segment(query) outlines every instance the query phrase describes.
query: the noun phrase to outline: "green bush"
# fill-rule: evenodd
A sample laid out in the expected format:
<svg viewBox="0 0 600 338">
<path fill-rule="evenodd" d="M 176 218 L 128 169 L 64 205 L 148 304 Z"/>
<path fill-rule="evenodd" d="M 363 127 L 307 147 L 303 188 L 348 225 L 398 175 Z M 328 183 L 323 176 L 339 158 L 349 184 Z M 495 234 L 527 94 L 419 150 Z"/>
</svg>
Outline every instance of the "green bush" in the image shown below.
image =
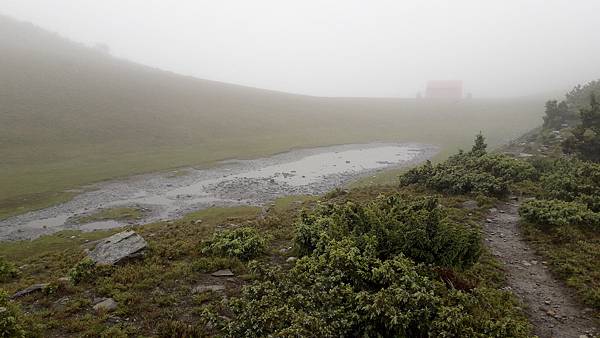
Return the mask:
<svg viewBox="0 0 600 338">
<path fill-rule="evenodd" d="M 474 146 L 473 150 L 467 153 L 461 152 L 452 156 L 446 161 L 433 166 L 429 161 L 423 165 L 410 170 L 400 177 L 400 182 L 402 186 L 413 184 L 420 184 L 435 190 L 452 194 L 482 194 L 499 197 L 507 195 L 511 184 L 533 178 L 535 170 L 531 164 L 502 154 L 487 154 L 479 147 Z"/>
<path fill-rule="evenodd" d="M 533 163 L 538 173 L 540 185 L 544 194 L 538 197 L 553 199 L 557 199 L 570 202 L 577 201 L 587 204 L 590 209 L 600 213 L 600 164 L 591 163 L 573 159 L 566 159 L 548 160 L 538 159 Z"/>
<path fill-rule="evenodd" d="M 88 258 L 84 258 L 72 268 L 69 272 L 69 276 L 71 280 L 75 285 L 81 282 L 88 282 L 92 280 L 96 275 L 97 269 L 96 264 L 92 260 Z"/>
<path fill-rule="evenodd" d="M 0 290 L 0 338 L 12 338 L 27 337 L 27 334 L 20 320 L 20 313 L 17 307 L 9 301 L 8 296 L 4 290 Z"/>
<path fill-rule="evenodd" d="M 211 239 L 202 243 L 202 253 L 216 256 L 235 257 L 242 260 L 249 260 L 263 254 L 267 246 L 267 239 L 260 235 L 256 229 L 252 227 L 242 227 L 231 230 L 225 230 L 215 233 Z"/>
<path fill-rule="evenodd" d="M 478 231 L 462 225 L 452 223 L 447 217 L 436 198 L 423 198 L 403 199 L 399 194 L 386 197 L 381 197 L 363 206 L 349 201 L 342 205 L 321 205 L 317 211 L 311 214 L 304 213 L 296 225 L 295 245 L 302 255 L 325 252 L 331 244 L 345 238 L 352 239 L 361 250 L 370 249 L 375 257 L 386 259 L 402 254 L 418 262 L 438 265 L 464 268 L 471 265 L 478 259 L 480 252 L 480 237 Z"/>
<path fill-rule="evenodd" d="M 519 210 L 520 215 L 526 220 L 534 224 L 550 226 L 579 225 L 588 226 L 595 229 L 600 229 L 600 214 L 592 211 L 588 209 L 587 205 L 576 202 L 568 202 L 557 200 L 533 200 L 524 203 Z"/>
<path fill-rule="evenodd" d="M 18 271 L 15 266 L 11 263 L 6 261 L 4 258 L 0 257 L 0 282 L 6 282 L 18 276 Z"/>
<path fill-rule="evenodd" d="M 499 291 L 482 289 L 469 292 L 447 289 L 444 284 L 429 277 L 424 267 L 401 255 L 384 260 L 374 257 L 372 249 L 361 250 L 352 239 L 347 238 L 330 244 L 327 251 L 301 258 L 290 271 L 283 271 L 278 268 L 267 268 L 255 264 L 251 266 L 259 281 L 243 288 L 241 297 L 230 300 L 229 305 L 236 318 L 228 322 L 226 330 L 229 337 L 297 336 L 336 337 L 453 337 L 459 336 L 480 337 L 526 337 L 528 332 L 528 324 L 510 311 L 515 308 L 506 306 L 508 298 Z"/>
</svg>

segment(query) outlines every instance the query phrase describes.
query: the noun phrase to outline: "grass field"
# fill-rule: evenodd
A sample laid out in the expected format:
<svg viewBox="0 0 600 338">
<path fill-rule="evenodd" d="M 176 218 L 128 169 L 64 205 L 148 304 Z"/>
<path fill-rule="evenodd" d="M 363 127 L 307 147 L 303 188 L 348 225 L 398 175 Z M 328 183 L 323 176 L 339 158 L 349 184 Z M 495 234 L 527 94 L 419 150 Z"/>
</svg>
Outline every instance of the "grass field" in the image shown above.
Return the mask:
<svg viewBox="0 0 600 338">
<path fill-rule="evenodd" d="M 68 200 L 74 193 L 67 190 L 98 181 L 140 173 L 191 165 L 209 166 L 222 159 L 261 157 L 295 148 L 378 141 L 430 142 L 441 147 L 439 159 L 461 147 L 468 148 L 475 133 L 483 131 L 492 146 L 517 136 L 540 123 L 545 98 L 495 99 L 475 99 L 458 102 L 387 98 L 326 98 L 295 95 L 196 79 L 158 70 L 110 57 L 27 24 L 0 17 L 0 47 L 3 51 L 0 74 L 0 218 Z"/>
</svg>

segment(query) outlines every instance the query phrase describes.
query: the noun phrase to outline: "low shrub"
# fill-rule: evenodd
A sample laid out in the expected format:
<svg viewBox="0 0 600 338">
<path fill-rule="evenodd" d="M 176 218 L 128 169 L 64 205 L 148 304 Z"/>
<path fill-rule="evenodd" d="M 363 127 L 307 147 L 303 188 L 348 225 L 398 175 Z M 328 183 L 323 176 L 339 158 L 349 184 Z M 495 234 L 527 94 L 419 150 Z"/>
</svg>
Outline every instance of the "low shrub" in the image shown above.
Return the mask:
<svg viewBox="0 0 600 338">
<path fill-rule="evenodd" d="M 242 260 L 249 260 L 263 254 L 267 246 L 267 239 L 260 235 L 256 229 L 252 227 L 242 227 L 231 230 L 225 230 L 215 233 L 212 238 L 202 243 L 202 253 L 216 256 L 235 257 Z"/>
<path fill-rule="evenodd" d="M 352 239 L 361 250 L 369 249 L 376 258 L 387 259 L 401 253 L 418 262 L 462 268 L 470 266 L 478 259 L 481 249 L 479 232 L 463 225 L 453 223 L 449 220 L 436 198 L 421 198 L 405 199 L 398 195 L 394 195 L 387 197 L 382 197 L 364 205 L 348 202 L 341 205 L 321 205 L 317 211 L 311 214 L 303 213 L 296 225 L 295 245 L 302 255 L 325 252 L 334 243 L 345 238 Z"/>
<path fill-rule="evenodd" d="M 69 272 L 69 276 L 71 280 L 75 285 L 81 282 L 88 282 L 92 280 L 96 275 L 97 268 L 95 263 L 89 258 L 85 258 L 75 265 Z"/>
<path fill-rule="evenodd" d="M 474 146 L 473 151 L 466 153 L 461 151 L 444 162 L 433 166 L 428 160 L 424 165 L 411 169 L 400 177 L 400 184 L 404 186 L 412 184 L 420 184 L 435 190 L 452 194 L 483 194 L 498 197 L 508 195 L 511 185 L 534 177 L 535 169 L 530 163 L 501 154 L 486 154 L 484 148 Z"/>
<path fill-rule="evenodd" d="M 5 260 L 4 258 L 0 257 L 0 282 L 7 282 L 12 279 L 18 276 L 18 271 L 16 267 L 11 263 Z"/>
<path fill-rule="evenodd" d="M 0 309 L 3 311 L 0 311 L 0 338 L 15 338 L 26 337 L 28 336 L 23 325 L 20 320 L 20 312 L 16 306 L 16 305 L 10 302 L 7 295 L 5 291 L 0 290 Z"/>
<path fill-rule="evenodd" d="M 540 185 L 544 193 L 540 198 L 557 199 L 570 202 L 577 201 L 587 204 L 590 209 L 596 212 L 600 212 L 600 164 L 596 164 L 572 159 L 560 159 L 556 160 L 536 160 L 536 168 L 538 168 Z"/>
<path fill-rule="evenodd" d="M 527 323 L 510 312 L 515 308 L 505 306 L 510 298 L 499 291 L 482 289 L 470 293 L 447 289 L 444 284 L 429 277 L 423 267 L 400 254 L 384 261 L 375 257 L 370 250 L 360 250 L 350 238 L 335 242 L 326 252 L 301 258 L 289 272 L 257 265 L 251 266 L 259 281 L 243 288 L 241 297 L 229 300 L 229 305 L 236 318 L 228 322 L 226 328 L 227 335 L 233 337 L 298 336 L 337 337 L 453 337 L 457 336 L 482 337 L 526 337 L 529 329 Z"/>
<path fill-rule="evenodd" d="M 559 200 L 533 200 L 523 203 L 519 210 L 520 215 L 526 220 L 537 225 L 550 226 L 581 225 L 596 229 L 600 229 L 600 214 L 592 211 L 584 204 L 577 202 L 567 202 Z"/>
</svg>

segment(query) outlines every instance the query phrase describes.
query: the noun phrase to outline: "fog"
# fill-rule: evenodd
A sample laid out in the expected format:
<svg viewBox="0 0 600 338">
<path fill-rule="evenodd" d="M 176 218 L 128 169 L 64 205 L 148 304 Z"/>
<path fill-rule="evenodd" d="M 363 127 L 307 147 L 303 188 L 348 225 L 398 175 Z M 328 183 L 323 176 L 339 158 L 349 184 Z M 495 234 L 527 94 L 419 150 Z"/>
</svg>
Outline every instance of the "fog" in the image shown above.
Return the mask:
<svg viewBox="0 0 600 338">
<path fill-rule="evenodd" d="M 490 1 L 472 0 L 384 1 L 318 0 L 291 1 L 273 0 L 238 1 L 60 0 L 1 0 L 0 13 L 30 22 L 74 40 L 91 45 L 106 43 L 112 55 L 155 67 L 201 78 L 289 92 L 321 96 L 392 96 L 413 97 L 424 88 L 428 80 L 463 79 L 466 92 L 471 92 L 475 98 L 530 95 L 552 91 L 563 91 L 574 85 L 600 77 L 600 19 L 600 0 L 514 0 Z"/>
</svg>

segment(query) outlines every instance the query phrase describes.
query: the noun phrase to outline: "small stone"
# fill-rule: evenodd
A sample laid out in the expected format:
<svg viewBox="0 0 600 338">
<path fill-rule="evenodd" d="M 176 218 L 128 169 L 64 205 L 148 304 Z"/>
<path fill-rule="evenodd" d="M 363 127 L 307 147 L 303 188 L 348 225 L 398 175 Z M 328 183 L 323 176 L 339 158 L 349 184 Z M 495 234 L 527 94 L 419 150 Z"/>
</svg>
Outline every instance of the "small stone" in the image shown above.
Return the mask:
<svg viewBox="0 0 600 338">
<path fill-rule="evenodd" d="M 528 262 L 524 260 L 523 259 L 522 264 L 525 266 L 531 266 L 531 263 Z"/>
<path fill-rule="evenodd" d="M 115 300 L 111 298 L 107 298 L 93 306 L 93 309 L 97 311 L 111 311 L 116 309 L 117 308 L 117 304 Z"/>
<path fill-rule="evenodd" d="M 547 300 L 543 302 L 547 305 L 550 305 L 552 303 L 548 300 Z"/>
<path fill-rule="evenodd" d="M 202 223 L 204 221 L 200 219 L 197 220 L 195 220 L 194 223 L 195 224 L 197 225 Z"/>
<path fill-rule="evenodd" d="M 295 257 L 292 257 L 294 256 L 288 258 L 287 257 L 286 262 L 290 263 L 294 262 L 299 258 Z"/>
<path fill-rule="evenodd" d="M 492 208 L 488 210 L 490 211 L 489 212 L 493 213 L 498 211 L 498 209 L 496 208 Z"/>
<path fill-rule="evenodd" d="M 202 293 L 210 291 L 215 292 L 221 292 L 225 290 L 225 286 L 221 285 L 199 285 L 195 287 L 194 287 L 191 292 L 195 294 L 198 293 Z"/>
<path fill-rule="evenodd" d="M 488 218 L 487 220 L 486 218 L 486 222 L 488 223 L 492 223 L 493 221 L 493 220 Z"/>
<path fill-rule="evenodd" d="M 586 335 L 579 335 L 579 338 L 588 338 L 588 336 Z"/>
<path fill-rule="evenodd" d="M 506 212 L 504 210 L 500 210 L 499 213 L 503 214 Z"/>
<path fill-rule="evenodd" d="M 538 264 L 538 261 L 537 260 L 533 260 L 532 259 L 531 264 L 536 265 Z"/>
<path fill-rule="evenodd" d="M 219 270 L 215 272 L 214 271 L 211 275 L 215 277 L 228 277 L 235 276 L 235 274 L 229 269 L 222 269 L 224 270 Z"/>
</svg>

